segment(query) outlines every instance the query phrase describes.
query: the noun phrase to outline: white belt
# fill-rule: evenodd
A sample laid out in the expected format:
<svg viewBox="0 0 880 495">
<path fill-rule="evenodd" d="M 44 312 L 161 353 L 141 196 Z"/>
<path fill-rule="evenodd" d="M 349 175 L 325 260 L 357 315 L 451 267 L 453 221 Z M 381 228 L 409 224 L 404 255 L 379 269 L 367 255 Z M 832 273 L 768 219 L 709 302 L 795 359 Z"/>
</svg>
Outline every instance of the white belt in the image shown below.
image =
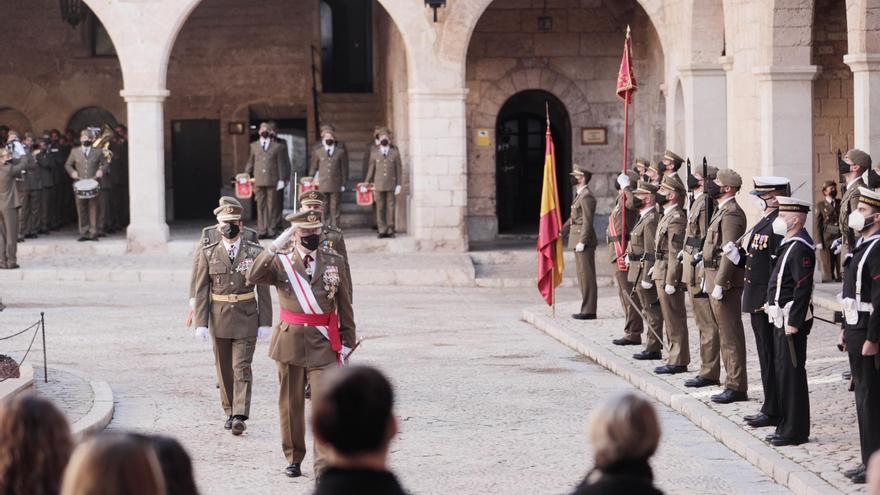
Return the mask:
<svg viewBox="0 0 880 495">
<path fill-rule="evenodd" d="M 870 303 L 856 300 L 852 298 L 845 298 L 841 300 L 841 306 L 846 323 L 850 325 L 854 325 L 857 324 L 859 318 L 858 313 L 864 312 L 869 314 L 873 312 L 873 305 Z"/>
</svg>

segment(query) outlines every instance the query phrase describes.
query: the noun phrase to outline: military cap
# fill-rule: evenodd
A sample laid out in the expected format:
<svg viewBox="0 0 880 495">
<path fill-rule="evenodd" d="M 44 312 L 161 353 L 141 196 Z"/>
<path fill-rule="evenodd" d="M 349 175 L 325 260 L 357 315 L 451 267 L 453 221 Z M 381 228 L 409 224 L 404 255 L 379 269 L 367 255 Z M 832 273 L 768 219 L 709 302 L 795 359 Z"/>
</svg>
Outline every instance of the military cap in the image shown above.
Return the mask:
<svg viewBox="0 0 880 495">
<path fill-rule="evenodd" d="M 238 205 L 229 204 L 227 205 L 218 206 L 213 212 L 219 222 L 229 222 L 241 220 L 242 206 Z"/>
<path fill-rule="evenodd" d="M 786 196 L 778 196 L 777 199 L 779 206 L 779 211 L 784 211 L 802 213 L 809 213 L 812 205 L 806 201 Z"/>
<path fill-rule="evenodd" d="M 675 153 L 669 150 L 666 150 L 663 157 L 663 160 L 667 160 L 672 162 L 674 170 L 678 171 L 678 169 L 685 160 Z"/>
<path fill-rule="evenodd" d="M 706 171 L 707 175 L 706 179 L 713 180 L 717 177 L 718 168 L 713 166 L 707 166 Z M 696 170 L 693 170 L 692 173 L 697 173 L 702 174 L 702 167 L 700 167 Z"/>
<path fill-rule="evenodd" d="M 833 180 L 827 180 L 823 182 L 822 189 L 824 190 L 825 188 L 832 187 L 836 187 L 837 183 Z"/>
<path fill-rule="evenodd" d="M 592 172 L 585 167 L 579 165 L 574 163 L 573 169 L 570 175 L 575 176 L 584 176 L 588 182 L 592 176 Z"/>
<path fill-rule="evenodd" d="M 637 187 L 634 191 L 634 193 L 652 194 L 658 191 L 658 187 L 650 182 L 639 180 L 637 186 Z"/>
<path fill-rule="evenodd" d="M 662 173 L 661 172 L 659 163 L 649 163 L 648 167 L 651 171 L 652 170 L 658 174 Z"/>
<path fill-rule="evenodd" d="M 336 131 L 334 126 L 330 124 L 325 124 L 320 126 L 320 134 L 322 135 L 326 133 L 335 134 Z"/>
<path fill-rule="evenodd" d="M 389 128 L 385 126 L 381 126 L 377 128 L 377 134 L 380 135 L 385 135 L 391 137 L 393 134 L 390 128 Z"/>
<path fill-rule="evenodd" d="M 637 158 L 635 162 L 635 166 L 638 167 L 642 167 L 646 169 L 649 167 L 650 163 L 649 161 L 643 158 Z"/>
<path fill-rule="evenodd" d="M 322 214 L 320 211 L 310 210 L 304 210 L 297 213 L 288 214 L 285 218 L 285 220 L 291 223 L 294 227 L 307 229 L 318 228 L 322 226 Z"/>
<path fill-rule="evenodd" d="M 853 165 L 857 165 L 860 169 L 860 171 L 864 171 L 870 168 L 872 163 L 870 155 L 859 149 L 851 149 L 844 155 L 844 160 Z"/>
<path fill-rule="evenodd" d="M 302 192 L 299 197 L 300 204 L 305 205 L 313 204 L 314 205 L 324 205 L 324 194 L 316 190 L 310 190 Z"/>
<path fill-rule="evenodd" d="M 876 209 L 880 209 L 880 193 L 868 188 L 860 187 L 859 190 L 860 195 L 859 200 L 860 203 L 863 203 Z"/>
<path fill-rule="evenodd" d="M 680 178 L 676 175 L 667 175 L 662 178 L 659 188 L 661 190 L 666 190 L 674 192 L 679 195 L 677 197 L 683 197 L 686 191 L 685 187 Z"/>
<path fill-rule="evenodd" d="M 725 169 L 717 171 L 716 178 L 720 183 L 721 185 L 726 186 L 740 188 L 742 185 L 742 179 L 740 175 L 735 170 L 729 169 Z"/>
<path fill-rule="evenodd" d="M 788 178 L 775 176 L 754 176 L 753 181 L 754 189 L 749 193 L 752 195 L 759 196 L 772 193 L 778 193 L 787 196 L 791 193 L 790 186 L 790 181 Z"/>
<path fill-rule="evenodd" d="M 241 208 L 243 208 L 242 204 L 235 198 L 231 196 L 223 196 L 219 198 L 218 206 L 232 205 Z"/>
<path fill-rule="evenodd" d="M 631 170 L 627 170 L 626 174 L 629 179 L 631 184 L 636 184 L 640 179 L 640 177 L 637 171 Z"/>
</svg>

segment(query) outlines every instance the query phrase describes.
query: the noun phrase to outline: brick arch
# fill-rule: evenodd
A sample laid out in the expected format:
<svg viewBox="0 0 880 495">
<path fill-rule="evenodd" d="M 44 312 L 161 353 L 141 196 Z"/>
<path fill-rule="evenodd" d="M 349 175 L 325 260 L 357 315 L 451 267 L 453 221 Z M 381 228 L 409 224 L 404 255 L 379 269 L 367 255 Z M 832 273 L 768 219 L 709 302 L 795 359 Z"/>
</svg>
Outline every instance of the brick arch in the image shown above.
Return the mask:
<svg viewBox="0 0 880 495">
<path fill-rule="evenodd" d="M 880 26 L 870 25 L 868 19 L 877 19 L 880 15 L 880 0 L 846 0 L 846 10 L 848 37 L 848 50 L 850 54 L 857 54 L 861 53 L 874 54 L 880 53 Z"/>
<path fill-rule="evenodd" d="M 764 65 L 773 66 L 809 66 L 811 62 L 812 29 L 813 23 L 815 2 L 811 0 L 772 0 L 761 3 L 762 10 L 759 20 L 761 24 L 761 47 L 762 53 L 758 54 Z"/>
</svg>

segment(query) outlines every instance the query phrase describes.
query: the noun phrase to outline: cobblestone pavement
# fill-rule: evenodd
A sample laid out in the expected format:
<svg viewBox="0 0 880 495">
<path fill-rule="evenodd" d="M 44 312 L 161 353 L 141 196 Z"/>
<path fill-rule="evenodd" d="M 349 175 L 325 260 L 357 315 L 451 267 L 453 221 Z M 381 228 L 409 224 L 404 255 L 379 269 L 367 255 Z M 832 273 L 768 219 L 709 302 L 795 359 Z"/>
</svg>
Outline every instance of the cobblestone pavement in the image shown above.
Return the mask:
<svg viewBox="0 0 880 495">
<path fill-rule="evenodd" d="M 858 432 L 856 424 L 854 397 L 841 377 L 842 372 L 848 369 L 847 356 L 836 349 L 837 327 L 816 320 L 809 337 L 807 369 L 811 403 L 811 427 L 810 442 L 802 445 L 776 448 L 778 452 L 820 476 L 845 493 L 858 493 L 863 491 L 863 487 L 851 484 L 841 472 L 860 463 Z M 693 389 L 684 387 L 684 381 L 694 376 L 699 369 L 699 341 L 697 327 L 690 321 L 690 336 L 691 372 L 672 376 L 660 375 L 661 379 L 703 402 L 761 440 L 772 431 L 772 427 L 753 429 L 744 424 L 742 417 L 757 412 L 763 400 L 758 361 L 748 316 L 743 318 L 748 354 L 747 360 L 750 401 L 723 405 L 716 404 L 708 400 L 710 396 L 721 391 L 720 387 Z M 566 317 L 576 308 L 574 303 L 560 303 L 559 313 L 566 316 L 556 321 L 566 329 L 572 331 L 616 354 L 628 358 L 641 348 L 631 346 L 623 347 L 611 345 L 611 339 L 621 336 L 623 310 L 617 298 L 606 296 L 599 299 L 600 319 L 592 322 L 578 322 Z M 641 361 L 631 360 L 634 367 L 650 370 L 662 363 L 658 361 Z M 823 284 L 816 292 L 827 296 L 837 290 L 833 285 Z M 817 314 L 828 319 L 832 318 L 829 309 L 816 307 Z M 725 377 L 722 365 L 722 384 Z M 543 307 L 537 311 L 547 312 Z"/>
<path fill-rule="evenodd" d="M 80 377 L 66 371 L 59 370 L 48 367 L 48 382 L 44 382 L 43 368 L 35 366 L 33 383 L 36 392 L 53 400 L 67 417 L 71 424 L 79 420 L 87 414 L 92 407 L 94 400 L 94 395 L 90 384 Z"/>
<path fill-rule="evenodd" d="M 534 288 L 509 290 L 418 288 L 382 288 L 358 286 L 355 297 L 360 336 L 367 337 L 355 360 L 381 367 L 396 386 L 401 433 L 393 445 L 392 466 L 410 491 L 421 494 L 568 493 L 588 469 L 590 454 L 584 433 L 587 415 L 598 401 L 632 386 L 519 320 L 522 308 L 538 301 Z M 305 460 L 306 479 L 290 480 L 281 475 L 284 462 L 278 438 L 275 367 L 266 354 L 266 343 L 259 343 L 254 364 L 255 385 L 249 429 L 241 439 L 224 433 L 210 347 L 197 341 L 182 326 L 187 311 L 185 283 L 24 282 L 3 286 L 3 299 L 10 307 L 0 315 L 0 332 L 28 324 L 39 311 L 46 311 L 50 366 L 61 366 L 110 383 L 117 401 L 112 430 L 134 430 L 171 435 L 183 441 L 194 459 L 198 482 L 204 493 L 311 493 L 311 456 Z M 788 492 L 682 416 L 658 404 L 664 436 L 653 465 L 660 486 L 668 493 L 745 494 Z M 596 324 L 610 335 L 615 319 L 605 319 Z M 27 344 L 15 341 L 6 350 L 15 355 Z M 562 291 L 560 297 L 574 299 L 573 291 Z M 603 313 L 613 303 L 603 298 Z"/>
</svg>

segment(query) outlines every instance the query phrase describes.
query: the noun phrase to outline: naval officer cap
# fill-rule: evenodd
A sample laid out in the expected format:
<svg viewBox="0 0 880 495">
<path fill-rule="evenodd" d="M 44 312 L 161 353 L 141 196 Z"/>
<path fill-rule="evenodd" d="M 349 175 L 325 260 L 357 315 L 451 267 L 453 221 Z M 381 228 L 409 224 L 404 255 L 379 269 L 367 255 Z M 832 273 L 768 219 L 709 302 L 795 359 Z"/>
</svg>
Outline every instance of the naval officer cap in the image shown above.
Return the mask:
<svg viewBox="0 0 880 495">
<path fill-rule="evenodd" d="M 779 205 L 777 209 L 781 212 L 793 212 L 806 214 L 810 212 L 811 206 L 810 202 L 795 198 L 786 196 L 778 196 L 777 199 Z"/>
<path fill-rule="evenodd" d="M 285 220 L 291 223 L 293 227 L 308 229 L 320 228 L 322 225 L 322 216 L 321 212 L 313 210 L 309 211 L 305 210 L 297 213 L 292 213 L 286 216 Z"/>
<path fill-rule="evenodd" d="M 721 185 L 724 186 L 739 188 L 742 186 L 742 179 L 739 173 L 734 170 L 730 169 L 725 169 L 717 171 L 716 178 Z"/>
<path fill-rule="evenodd" d="M 219 206 L 213 211 L 213 212 L 219 222 L 232 222 L 241 220 L 242 211 L 243 209 L 240 205 L 228 204 Z"/>
<path fill-rule="evenodd" d="M 859 190 L 860 195 L 859 200 L 860 203 L 863 203 L 875 209 L 880 210 L 880 193 L 868 188 L 860 187 Z"/>
<path fill-rule="evenodd" d="M 749 193 L 756 196 L 761 196 L 767 194 L 776 193 L 787 196 L 791 194 L 790 185 L 790 181 L 788 178 L 775 176 L 754 176 L 753 181 L 754 189 Z"/>
<path fill-rule="evenodd" d="M 301 205 L 324 205 L 324 194 L 316 190 L 303 191 L 304 192 L 300 194 L 299 199 Z"/>
</svg>

